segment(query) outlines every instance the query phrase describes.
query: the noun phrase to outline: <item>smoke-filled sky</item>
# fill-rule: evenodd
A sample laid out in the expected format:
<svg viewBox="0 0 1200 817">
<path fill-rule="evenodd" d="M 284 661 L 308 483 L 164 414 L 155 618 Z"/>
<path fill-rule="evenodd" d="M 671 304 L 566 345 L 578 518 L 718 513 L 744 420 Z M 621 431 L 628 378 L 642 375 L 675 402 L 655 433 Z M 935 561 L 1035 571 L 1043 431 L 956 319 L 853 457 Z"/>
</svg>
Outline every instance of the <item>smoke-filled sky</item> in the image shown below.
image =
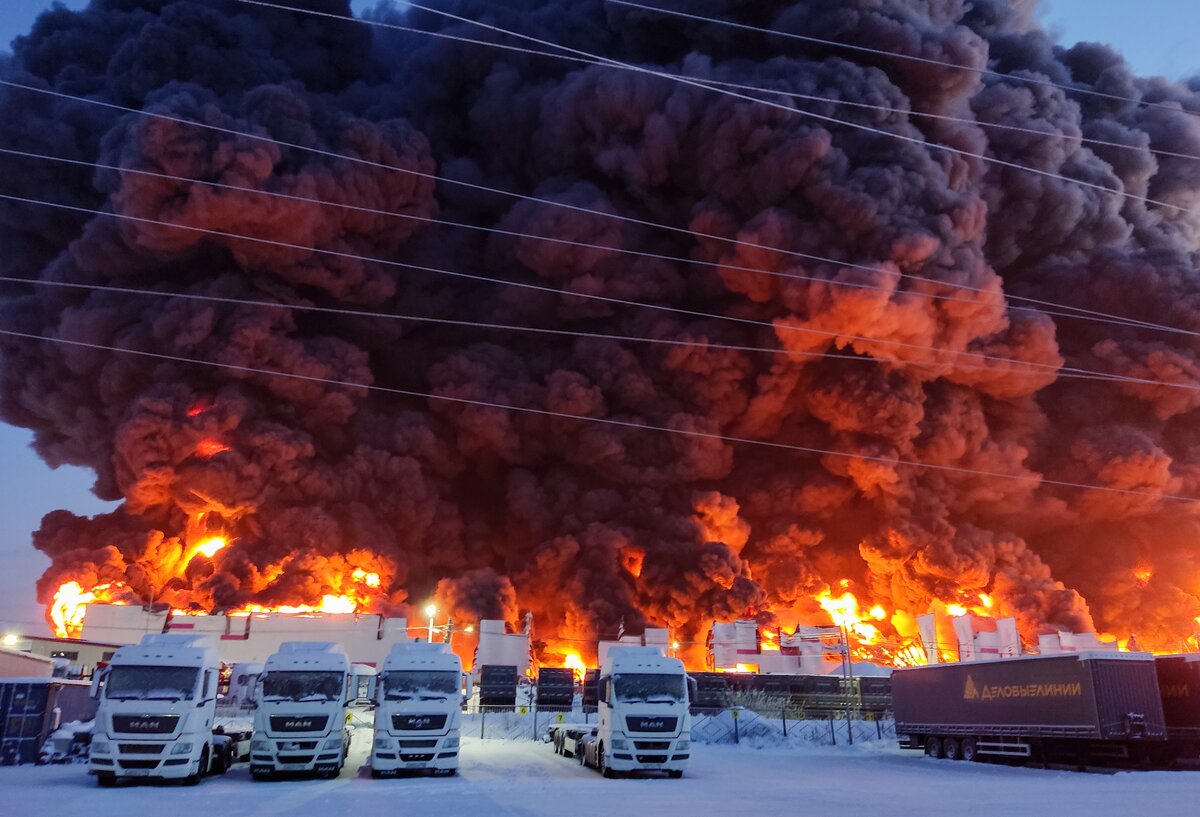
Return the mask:
<svg viewBox="0 0 1200 817">
<path fill-rule="evenodd" d="M 707 241 L 681 242 L 527 203 L 516 205 L 217 138 L 210 142 L 132 119 L 117 127 L 84 109 L 54 109 L 9 96 L 5 121 L 30 114 L 2 140 L 166 172 L 665 255 L 686 255 L 723 266 L 705 276 L 654 261 L 619 263 L 614 252 L 562 253 L 535 241 L 495 241 L 373 219 L 274 209 L 233 196 L 191 196 L 132 175 L 63 173 L 33 177 L 20 192 L 310 245 L 315 253 L 281 253 L 68 217 L 20 224 L 7 209 L 8 274 L 118 282 L 187 283 L 202 292 L 444 314 L 767 346 L 772 333 L 734 331 L 705 322 L 616 315 L 577 299 L 522 298 L 488 288 L 480 301 L 440 282 L 401 279 L 372 265 L 332 264 L 317 253 L 328 248 L 456 268 L 521 269 L 528 279 L 569 289 L 777 321 L 778 345 L 797 351 L 826 350 L 787 326 L 833 331 L 865 358 L 896 353 L 856 335 L 1194 382 L 1196 353 L 1187 343 L 974 305 L 920 306 L 900 272 L 1155 319 L 1193 327 L 1195 220 L 896 142 L 874 139 L 601 69 L 572 71 L 404 38 L 378 38 L 350 25 L 315 35 L 269 14 L 237 9 L 233 24 L 178 2 L 156 30 L 112 0 L 69 37 L 45 37 L 17 50 L 18 69 L 70 91 L 246 128 L 443 174 L 769 245 L 879 266 L 870 282 L 895 291 L 893 300 L 848 295 L 842 287 L 782 285 L 734 269 L 782 265 L 780 259 Z M 220 605 L 322 592 L 313 578 L 329 564 L 382 571 L 399 606 L 410 583 L 466 614 L 496 614 L 527 605 L 580 634 L 639 617 L 689 628 L 751 608 L 798 612 L 813 593 L 842 574 L 890 609 L 914 609 L 963 587 L 995 593 L 1026 628 L 1148 620 L 1153 636 L 1174 638 L 1198 588 L 1155 583 L 1153 595 L 1121 585 L 1134 568 L 1200 581 L 1187 547 L 1195 525 L 1152 500 L 1098 498 L 829 460 L 795 460 L 722 446 L 585 430 L 480 410 L 388 404 L 359 394 L 163 368 L 147 381 L 143 365 L 19 345 L 5 365 L 6 417 L 39 430 L 49 460 L 98 467 L 102 495 L 127 499 L 121 511 L 94 522 L 60 514 L 41 529 L 39 546 L 57 555 L 53 583 L 75 572 L 98 583 L 122 570 L 139 594 L 160 581 L 146 565 L 194 513 L 219 511 L 243 543 L 221 557 L 222 574 L 193 570 L 173 591 Z M 1168 390 L 1101 387 L 995 371 L 914 373 L 903 367 L 774 364 L 712 349 L 661 353 L 603 343 L 545 344 L 234 310 L 161 308 L 143 313 L 126 303 L 39 294 L 12 311 L 27 329 L 432 391 L 814 446 L 1164 493 L 1193 491 L 1200 467 L 1192 398 Z M 1160 112 L 1075 101 L 1013 83 L 976 84 L 957 75 L 798 52 L 765 62 L 761 48 L 718 29 L 645 23 L 637 12 L 528 2 L 541 36 L 728 81 L 755 83 L 1042 127 L 1140 147 L 1130 152 L 1044 145 L 980 129 L 901 122 L 902 132 L 1195 207 L 1199 188 L 1193 167 L 1143 149 L 1200 152 L 1197 128 Z M 1024 2 L 977 2 L 969 18 L 955 1 L 861 0 L 846 7 L 881 9 L 871 44 L 959 62 L 994 60 L 1060 80 L 1069 73 L 1114 93 L 1185 100 L 1184 89 L 1138 83 L 1107 48 L 1052 53 Z M 5 429 L 3 553 L 9 554 L 0 616 L 36 620 L 28 588 L 45 561 L 27 550 L 33 514 L 58 508 L 92 514 L 76 471 L 39 483 L 22 434 Z M 1087 35 L 1130 50 L 1137 73 L 1193 71 L 1172 45 L 1198 13 L 1190 3 L 1145 3 L 1134 22 L 1059 0 L 1042 13 L 1066 43 Z M 775 26 L 804 13 L 808 31 L 839 32 L 817 3 L 779 3 Z M 188 453 L 214 434 L 233 449 L 202 461 Z M 547 582 L 584 601 L 532 600 Z M 274 571 L 301 542 L 316 561 Z M 778 268 L 845 281 L 848 269 Z M 186 43 L 195 50 L 176 65 L 167 54 Z M 472 16 L 488 5 L 442 3 Z M 371 541 L 388 542 L 370 565 Z M 714 0 L 712 14 L 742 5 Z M 455 27 L 429 15 L 425 27 Z"/>
</svg>

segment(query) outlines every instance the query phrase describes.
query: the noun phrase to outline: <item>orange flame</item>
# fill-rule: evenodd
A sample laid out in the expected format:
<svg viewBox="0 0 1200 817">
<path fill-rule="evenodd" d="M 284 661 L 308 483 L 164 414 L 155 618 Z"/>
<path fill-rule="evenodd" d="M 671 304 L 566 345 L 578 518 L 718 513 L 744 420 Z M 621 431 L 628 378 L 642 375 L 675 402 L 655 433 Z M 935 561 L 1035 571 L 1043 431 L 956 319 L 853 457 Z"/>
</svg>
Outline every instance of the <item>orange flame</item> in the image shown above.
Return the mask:
<svg viewBox="0 0 1200 817">
<path fill-rule="evenodd" d="M 568 651 L 565 656 L 562 665 L 563 668 L 567 668 L 572 670 L 576 680 L 581 681 L 587 668 L 585 663 L 578 652 L 572 651 Z"/>
<path fill-rule="evenodd" d="M 196 445 L 195 452 L 196 456 L 203 458 L 210 458 L 215 455 L 230 450 L 229 446 L 217 440 L 211 439 L 202 439 Z"/>
</svg>

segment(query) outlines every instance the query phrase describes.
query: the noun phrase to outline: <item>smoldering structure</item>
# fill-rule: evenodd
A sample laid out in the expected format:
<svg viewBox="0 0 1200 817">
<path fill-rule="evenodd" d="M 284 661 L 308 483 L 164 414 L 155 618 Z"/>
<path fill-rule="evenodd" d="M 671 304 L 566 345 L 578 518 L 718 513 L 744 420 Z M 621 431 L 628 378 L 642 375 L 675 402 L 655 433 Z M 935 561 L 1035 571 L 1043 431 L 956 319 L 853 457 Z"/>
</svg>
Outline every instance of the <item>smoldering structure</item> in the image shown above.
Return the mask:
<svg viewBox="0 0 1200 817">
<path fill-rule="evenodd" d="M 1034 22 L 1032 0 L 878 0 L 660 3 L 696 14 L 877 49 L 851 50 L 591 0 L 430 0 L 430 7 L 661 72 L 874 106 L 865 108 L 770 94 L 771 106 L 657 76 L 224 0 L 94 0 L 85 11 L 47 10 L 2 67 L 3 78 L 112 106 L 0 87 L 0 146 L 117 166 L 119 171 L 2 156 L 0 192 L 99 210 L 131 220 L 4 201 L 0 206 L 5 276 L 163 291 L 162 297 L 8 283 L 0 292 L 0 324 L 7 330 L 221 364 L 225 369 L 30 340 L 2 339 L 0 414 L 33 432 L 44 460 L 94 469 L 97 495 L 122 504 L 96 519 L 55 511 L 33 538 L 53 563 L 38 585 L 43 602 L 70 580 L 91 597 L 203 610 L 319 604 L 327 597 L 350 599 L 353 609 L 392 612 L 436 594 L 455 617 L 516 617 L 530 609 L 544 637 L 586 637 L 655 624 L 697 641 L 710 622 L 752 615 L 782 625 L 821 620 L 820 599 L 846 593 L 884 610 L 884 640 L 915 635 L 914 616 L 952 603 L 1017 615 L 1022 632 L 1098 629 L 1162 645 L 1188 638 L 1200 613 L 1197 505 L 1164 497 L 1200 496 L 1200 303 L 1198 299 L 1200 87 L 1135 77 L 1119 55 L 1100 45 L 1057 46 Z M 527 47 L 531 43 L 430 12 L 380 6 L 372 18 L 424 31 Z M 662 345 L 287 309 L 294 304 L 684 342 Z M 848 453 L 822 455 L 635 428 L 639 424 Z M 1177 332 L 1080 318 L 1023 298 L 1173 327 Z M 348 0 L 289 0 L 321 14 L 350 15 Z M 1154 381 L 1133 383 L 1062 376 L 1076 368 Z M 609 425 L 504 409 L 503 405 L 628 423 Z M 178 299 L 167 292 L 266 302 L 274 306 Z M 370 259 L 467 273 L 491 280 L 465 280 Z M 1041 481 L 1095 484 L 1130 494 L 1064 488 Z M 582 296 L 629 300 L 693 313 L 632 307 Z M 321 380 L 428 393 L 418 398 Z"/>
</svg>

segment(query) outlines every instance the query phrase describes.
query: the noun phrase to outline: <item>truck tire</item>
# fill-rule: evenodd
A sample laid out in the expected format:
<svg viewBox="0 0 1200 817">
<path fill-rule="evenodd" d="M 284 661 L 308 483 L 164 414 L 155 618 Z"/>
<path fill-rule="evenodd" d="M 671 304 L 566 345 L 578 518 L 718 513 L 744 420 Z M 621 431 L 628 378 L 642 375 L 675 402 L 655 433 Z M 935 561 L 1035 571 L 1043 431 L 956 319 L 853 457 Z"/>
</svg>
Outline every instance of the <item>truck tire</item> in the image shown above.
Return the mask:
<svg viewBox="0 0 1200 817">
<path fill-rule="evenodd" d="M 111 773 L 101 773 L 96 775 L 96 778 L 98 786 L 107 788 L 114 787 L 117 781 L 115 775 Z"/>
<path fill-rule="evenodd" d="M 954 761 L 961 759 L 961 754 L 959 741 L 956 738 L 948 737 L 943 742 L 942 750 L 945 758 Z"/>
<path fill-rule="evenodd" d="M 196 772 L 187 776 L 183 780 L 184 785 L 193 786 L 198 784 L 200 780 L 209 770 L 209 750 L 207 744 L 203 747 Z"/>
<path fill-rule="evenodd" d="M 608 764 L 604 746 L 601 743 L 597 751 L 597 768 L 604 778 L 612 779 L 616 777 L 616 773 Z"/>
<path fill-rule="evenodd" d="M 943 757 L 941 740 L 935 736 L 928 736 L 925 742 L 925 754 L 933 758 L 938 759 Z"/>
<path fill-rule="evenodd" d="M 585 765 L 585 758 L 586 750 L 577 742 L 574 754 L 577 761 L 578 765 L 583 766 Z"/>
<path fill-rule="evenodd" d="M 973 738 L 969 737 L 963 739 L 961 745 L 961 756 L 963 760 L 970 762 L 975 762 L 979 760 L 977 741 Z"/>
</svg>

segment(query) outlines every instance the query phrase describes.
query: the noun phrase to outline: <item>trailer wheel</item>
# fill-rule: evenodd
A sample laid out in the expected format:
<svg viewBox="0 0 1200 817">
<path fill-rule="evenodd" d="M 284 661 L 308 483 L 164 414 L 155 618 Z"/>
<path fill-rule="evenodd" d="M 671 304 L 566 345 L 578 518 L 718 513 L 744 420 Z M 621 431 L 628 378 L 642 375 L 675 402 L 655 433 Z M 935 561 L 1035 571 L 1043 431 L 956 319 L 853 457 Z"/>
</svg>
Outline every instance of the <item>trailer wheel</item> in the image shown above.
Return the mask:
<svg viewBox="0 0 1200 817">
<path fill-rule="evenodd" d="M 961 745 L 961 756 L 963 760 L 970 762 L 974 762 L 979 760 L 976 739 L 968 737 L 963 739 Z"/>
<path fill-rule="evenodd" d="M 101 773 L 96 776 L 98 786 L 108 788 L 115 786 L 117 781 L 115 775 L 111 773 Z"/>
<path fill-rule="evenodd" d="M 930 736 L 926 739 L 925 746 L 925 754 L 934 758 L 943 758 L 942 742 L 935 736 Z"/>
<path fill-rule="evenodd" d="M 960 745 L 957 739 L 948 736 L 943 743 L 943 753 L 946 759 L 953 760 L 957 760 L 961 759 Z"/>
<path fill-rule="evenodd" d="M 585 766 L 585 748 L 581 746 L 577 741 L 575 751 L 575 757 L 579 766 Z"/>
</svg>

